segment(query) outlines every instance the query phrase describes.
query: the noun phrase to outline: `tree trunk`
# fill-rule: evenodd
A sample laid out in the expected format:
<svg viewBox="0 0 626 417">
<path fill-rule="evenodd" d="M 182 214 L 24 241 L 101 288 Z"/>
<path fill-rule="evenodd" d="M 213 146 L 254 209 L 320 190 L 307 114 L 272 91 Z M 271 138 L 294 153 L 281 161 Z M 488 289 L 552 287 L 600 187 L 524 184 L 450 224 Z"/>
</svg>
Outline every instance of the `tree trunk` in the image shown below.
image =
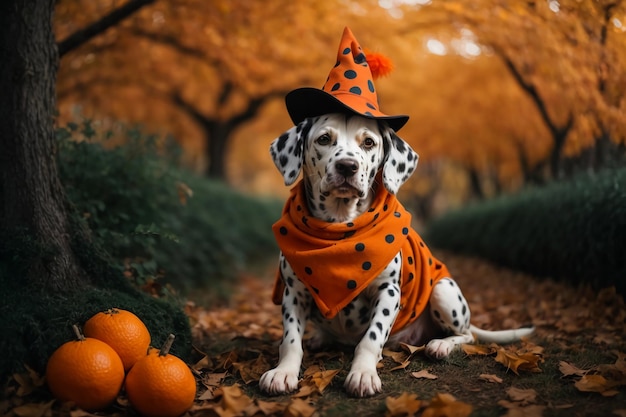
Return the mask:
<svg viewBox="0 0 626 417">
<path fill-rule="evenodd" d="M 485 193 L 483 189 L 482 183 L 479 172 L 475 169 L 470 167 L 471 168 L 467 168 L 467 172 L 470 185 L 470 189 L 471 197 L 476 199 L 481 200 L 485 199 Z"/>
<path fill-rule="evenodd" d="M 232 136 L 234 128 L 231 123 L 209 122 L 204 127 L 204 131 L 207 137 L 207 147 L 206 151 L 207 163 L 206 176 L 227 182 L 226 161 L 228 140 Z"/>
<path fill-rule="evenodd" d="M 55 158 L 56 148 L 53 124 L 56 107 L 55 90 L 56 74 L 59 60 L 52 29 L 52 18 L 55 0 L 4 0 L 0 6 L 0 49 L 3 61 L 0 67 L 0 189 L 0 234 L 10 237 L 24 234 L 38 246 L 42 248 L 42 254 L 30 264 L 23 279 L 44 290 L 60 291 L 79 287 L 87 281 L 78 264 L 70 246 L 71 240 L 63 190 L 58 176 Z"/>
</svg>

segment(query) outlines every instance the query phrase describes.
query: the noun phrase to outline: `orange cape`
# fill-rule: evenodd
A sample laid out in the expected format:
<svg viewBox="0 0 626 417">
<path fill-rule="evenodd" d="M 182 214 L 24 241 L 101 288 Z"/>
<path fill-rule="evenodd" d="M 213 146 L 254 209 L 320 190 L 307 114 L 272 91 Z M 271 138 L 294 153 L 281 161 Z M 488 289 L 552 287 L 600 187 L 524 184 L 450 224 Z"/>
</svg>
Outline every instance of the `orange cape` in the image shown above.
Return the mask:
<svg viewBox="0 0 626 417">
<path fill-rule="evenodd" d="M 394 196 L 380 185 L 371 208 L 352 222 L 344 223 L 330 223 L 312 217 L 307 208 L 304 183 L 302 179 L 292 190 L 284 208 L 282 216 L 273 226 L 274 235 L 282 252 L 298 277 L 306 286 L 324 317 L 332 318 L 346 306 L 382 272 L 398 253 L 402 250 L 402 262 L 400 283 L 402 292 L 400 310 L 393 327 L 392 333 L 401 329 L 416 319 L 427 306 L 433 287 L 438 280 L 449 275 L 447 268 L 433 256 L 420 237 L 411 227 L 411 216 Z M 273 303 L 281 305 L 284 288 L 284 283 L 279 271 L 274 286 Z"/>
</svg>

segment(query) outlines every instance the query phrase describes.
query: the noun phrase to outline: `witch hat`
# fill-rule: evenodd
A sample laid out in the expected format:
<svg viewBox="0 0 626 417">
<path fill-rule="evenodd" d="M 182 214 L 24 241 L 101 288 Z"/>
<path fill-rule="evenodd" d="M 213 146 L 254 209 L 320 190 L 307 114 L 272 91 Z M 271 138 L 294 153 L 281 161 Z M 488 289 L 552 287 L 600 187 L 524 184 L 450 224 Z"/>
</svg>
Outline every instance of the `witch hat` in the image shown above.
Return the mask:
<svg viewBox="0 0 626 417">
<path fill-rule="evenodd" d="M 372 72 L 364 52 L 350 29 L 347 26 L 344 30 L 337 54 L 337 62 L 331 70 L 327 80 L 321 90 L 307 87 L 294 90 L 287 94 L 285 99 L 288 112 L 294 124 L 298 124 L 308 117 L 314 117 L 329 113 L 341 113 L 356 114 L 370 119 L 385 120 L 394 131 L 398 131 L 410 118 L 406 115 L 389 116 L 381 112 L 373 80 Z"/>
</svg>

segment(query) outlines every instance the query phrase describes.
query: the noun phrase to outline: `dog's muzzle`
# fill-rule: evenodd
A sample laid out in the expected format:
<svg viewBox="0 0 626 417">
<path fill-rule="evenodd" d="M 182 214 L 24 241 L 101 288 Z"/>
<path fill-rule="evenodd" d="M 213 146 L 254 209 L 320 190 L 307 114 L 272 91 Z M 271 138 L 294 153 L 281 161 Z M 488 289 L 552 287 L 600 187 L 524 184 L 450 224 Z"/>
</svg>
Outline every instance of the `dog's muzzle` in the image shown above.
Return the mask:
<svg viewBox="0 0 626 417">
<path fill-rule="evenodd" d="M 338 174 L 344 176 L 347 180 L 347 178 L 351 177 L 357 173 L 359 168 L 359 163 L 354 159 L 350 159 L 349 158 L 338 160 L 335 164 L 335 168 Z"/>
<path fill-rule="evenodd" d="M 328 191 L 329 191 L 337 197 L 348 198 L 352 197 L 361 198 L 365 195 L 365 185 L 359 183 L 358 174 L 360 166 L 359 162 L 355 159 L 351 158 L 344 158 L 335 162 L 332 172 L 329 172 L 326 177 L 326 183 Z"/>
</svg>

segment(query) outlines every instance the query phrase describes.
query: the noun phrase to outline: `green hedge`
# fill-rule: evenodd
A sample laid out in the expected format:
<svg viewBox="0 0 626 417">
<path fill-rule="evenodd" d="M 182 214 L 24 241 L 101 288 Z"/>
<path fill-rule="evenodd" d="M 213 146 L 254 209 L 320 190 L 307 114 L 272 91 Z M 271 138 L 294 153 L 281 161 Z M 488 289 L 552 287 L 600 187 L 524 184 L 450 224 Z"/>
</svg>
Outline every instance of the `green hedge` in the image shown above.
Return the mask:
<svg viewBox="0 0 626 417">
<path fill-rule="evenodd" d="M 174 146 L 137 130 L 128 130 L 125 145 L 106 149 L 101 144 L 107 140 L 92 140 L 93 131 L 87 126 L 72 125 L 58 131 L 60 147 L 59 158 L 60 175 L 68 196 L 93 232 L 99 244 L 111 254 L 120 270 L 131 266 L 140 281 L 159 276 L 179 290 L 187 291 L 200 287 L 222 296 L 227 289 L 223 284 L 254 262 L 278 251 L 271 232 L 271 224 L 279 217 L 282 203 L 276 200 L 254 198 L 230 189 L 223 183 L 210 180 L 179 167 L 177 157 L 181 152 Z M 188 188 L 193 192 L 192 197 L 184 193 Z"/>
<path fill-rule="evenodd" d="M 584 175 L 565 182 L 551 184 L 541 188 L 529 189 L 518 194 L 494 199 L 448 213 L 430 223 L 423 235 L 430 245 L 491 260 L 502 265 L 530 273 L 539 277 L 552 277 L 576 284 L 590 284 L 596 288 L 615 286 L 620 293 L 626 294 L 626 168 L 607 170 L 592 176 Z"/>
</svg>

